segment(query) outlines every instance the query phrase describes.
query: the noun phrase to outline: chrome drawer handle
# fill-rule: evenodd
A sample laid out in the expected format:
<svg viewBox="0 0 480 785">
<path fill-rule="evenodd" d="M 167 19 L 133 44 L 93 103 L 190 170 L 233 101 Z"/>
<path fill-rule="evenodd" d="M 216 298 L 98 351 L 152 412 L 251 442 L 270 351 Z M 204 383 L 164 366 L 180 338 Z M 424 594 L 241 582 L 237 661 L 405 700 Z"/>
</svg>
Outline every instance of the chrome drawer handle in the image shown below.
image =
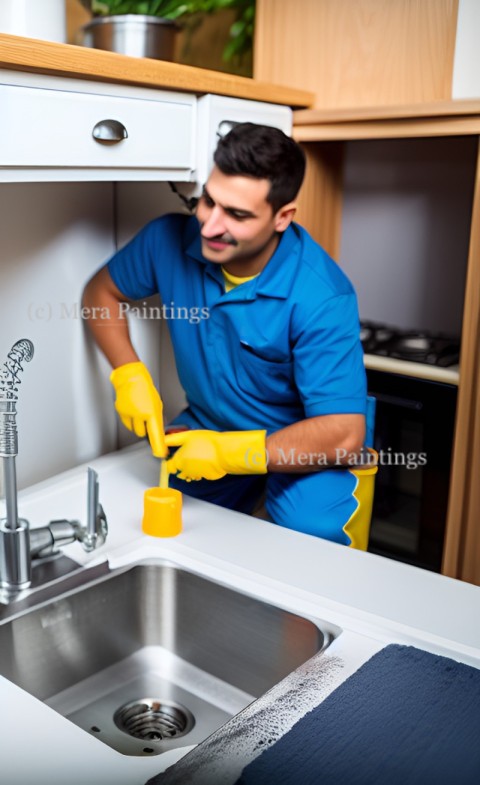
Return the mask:
<svg viewBox="0 0 480 785">
<path fill-rule="evenodd" d="M 127 130 L 123 124 L 117 120 L 108 119 L 98 122 L 94 127 L 92 133 L 93 138 L 100 143 L 113 144 L 118 143 L 127 138 L 128 136 Z"/>
</svg>

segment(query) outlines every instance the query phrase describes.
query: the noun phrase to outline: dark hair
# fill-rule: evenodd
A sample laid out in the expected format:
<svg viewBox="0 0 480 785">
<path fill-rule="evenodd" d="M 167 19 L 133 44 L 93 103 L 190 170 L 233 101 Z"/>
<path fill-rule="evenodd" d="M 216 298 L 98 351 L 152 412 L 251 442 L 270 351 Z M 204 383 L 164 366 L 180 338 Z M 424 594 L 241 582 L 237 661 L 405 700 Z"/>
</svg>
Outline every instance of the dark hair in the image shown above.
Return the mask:
<svg viewBox="0 0 480 785">
<path fill-rule="evenodd" d="M 240 175 L 270 180 L 271 186 L 267 199 L 275 213 L 284 205 L 295 199 L 303 181 L 305 170 L 305 155 L 297 143 L 277 128 L 247 122 L 235 125 L 226 135 L 219 140 L 214 156 L 214 161 L 219 170 L 228 175 Z"/>
</svg>

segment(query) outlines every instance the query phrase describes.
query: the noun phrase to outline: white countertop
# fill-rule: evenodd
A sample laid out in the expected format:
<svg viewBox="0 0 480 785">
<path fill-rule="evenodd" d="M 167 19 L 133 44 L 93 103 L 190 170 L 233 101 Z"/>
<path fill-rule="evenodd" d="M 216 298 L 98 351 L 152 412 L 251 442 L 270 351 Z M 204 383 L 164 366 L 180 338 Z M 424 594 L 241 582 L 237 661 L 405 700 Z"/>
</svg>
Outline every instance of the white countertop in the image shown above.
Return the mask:
<svg viewBox="0 0 480 785">
<path fill-rule="evenodd" d="M 100 498 L 110 523 L 107 544 L 89 556 L 75 543 L 63 551 L 77 561 L 91 564 L 108 559 L 112 569 L 154 556 L 168 560 L 303 615 L 319 617 L 344 631 L 321 656 L 342 659 L 342 667 L 324 695 L 315 697 L 317 703 L 383 646 L 391 642 L 403 643 L 448 656 L 480 668 L 480 588 L 375 555 L 359 552 L 190 498 L 184 496 L 183 531 L 178 537 L 165 539 L 146 537 L 141 530 L 144 490 L 158 482 L 158 463 L 143 444 L 92 461 L 100 479 Z M 27 782 L 79 785 L 91 780 L 96 785 L 142 785 L 149 777 L 173 764 L 189 747 L 151 758 L 133 758 L 119 754 L 88 734 L 21 689 L 0 677 L 1 706 L 0 731 L 2 755 L 1 778 L 5 785 L 23 785 Z M 86 466 L 82 466 L 21 492 L 18 511 L 34 528 L 56 518 L 86 518 Z M 298 709 L 300 716 L 311 707 L 306 700 Z M 291 716 L 290 725 L 300 717 Z"/>
<path fill-rule="evenodd" d="M 459 386 L 460 370 L 459 365 L 451 366 L 445 368 L 420 362 L 407 361 L 385 356 L 370 354 L 364 354 L 364 364 L 367 369 L 389 372 L 411 377 L 450 384 L 455 386 Z"/>
</svg>

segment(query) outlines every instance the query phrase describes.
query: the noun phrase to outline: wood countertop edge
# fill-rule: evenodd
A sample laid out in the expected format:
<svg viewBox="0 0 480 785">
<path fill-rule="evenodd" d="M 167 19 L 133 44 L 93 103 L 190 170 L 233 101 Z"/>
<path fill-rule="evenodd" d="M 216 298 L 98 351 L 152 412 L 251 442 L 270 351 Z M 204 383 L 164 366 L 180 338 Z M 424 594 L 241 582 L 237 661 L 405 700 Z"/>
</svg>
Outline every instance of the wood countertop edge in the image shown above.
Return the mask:
<svg viewBox="0 0 480 785">
<path fill-rule="evenodd" d="M 250 100 L 254 100 L 286 105 L 294 108 L 311 106 L 314 100 L 314 93 L 288 87 L 266 83 L 231 74 L 159 60 L 131 57 L 101 50 L 5 34 L 0 34 L 0 68 L 65 77 L 124 84 L 197 93 L 209 93 Z"/>
<path fill-rule="evenodd" d="M 444 119 L 476 116 L 480 115 L 480 98 L 478 99 L 454 99 L 445 101 L 365 107 L 357 107 L 337 109 L 321 109 L 315 108 L 299 109 L 294 112 L 294 126 L 301 126 L 329 124 L 393 121 L 403 121 L 427 119 Z"/>
</svg>

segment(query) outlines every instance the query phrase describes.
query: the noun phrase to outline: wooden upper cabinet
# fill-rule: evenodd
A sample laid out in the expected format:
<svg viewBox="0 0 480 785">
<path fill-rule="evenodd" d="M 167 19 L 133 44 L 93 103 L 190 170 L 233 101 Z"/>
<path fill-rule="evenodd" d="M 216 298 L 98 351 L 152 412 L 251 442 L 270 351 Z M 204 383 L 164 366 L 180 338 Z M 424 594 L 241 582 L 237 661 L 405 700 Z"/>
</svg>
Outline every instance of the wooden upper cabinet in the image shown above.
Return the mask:
<svg viewBox="0 0 480 785">
<path fill-rule="evenodd" d="M 452 79 L 458 8 L 458 0 L 257 0 L 257 12 L 254 60 L 254 77 L 263 81 L 271 81 L 315 92 L 315 108 L 332 108 L 400 104 L 450 99 L 452 95 Z"/>
</svg>

